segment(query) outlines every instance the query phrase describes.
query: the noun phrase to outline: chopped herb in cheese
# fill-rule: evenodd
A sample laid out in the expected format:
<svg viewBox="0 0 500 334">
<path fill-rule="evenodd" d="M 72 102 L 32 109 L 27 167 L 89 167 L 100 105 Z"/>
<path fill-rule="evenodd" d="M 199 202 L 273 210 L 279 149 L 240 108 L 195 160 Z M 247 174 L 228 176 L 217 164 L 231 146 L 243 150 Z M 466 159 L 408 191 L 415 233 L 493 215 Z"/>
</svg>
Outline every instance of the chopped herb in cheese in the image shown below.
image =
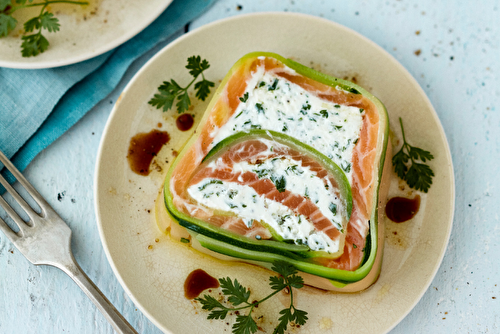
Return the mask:
<svg viewBox="0 0 500 334">
<path fill-rule="evenodd" d="M 254 129 L 265 129 L 285 133 L 314 148 L 332 160 L 343 169 L 349 181 L 352 182 L 352 157 L 353 149 L 359 138 L 363 115 L 363 109 L 336 104 L 319 98 L 311 94 L 299 86 L 283 78 L 279 78 L 265 71 L 263 67 L 258 67 L 247 83 L 247 89 L 240 98 L 241 102 L 231 118 L 219 129 L 214 133 L 212 146 L 237 132 Z"/>
<path fill-rule="evenodd" d="M 334 253 L 338 251 L 339 245 L 339 241 L 333 241 L 323 232 L 315 230 L 313 225 L 304 215 L 296 215 L 291 209 L 280 203 L 268 199 L 256 193 L 253 188 L 233 182 L 220 181 L 223 183 L 207 183 L 203 181 L 188 188 L 188 192 L 191 197 L 199 203 L 208 207 L 219 210 L 235 213 L 241 218 L 247 227 L 251 227 L 254 221 L 258 221 L 268 225 L 285 240 L 292 240 L 297 244 L 303 244 L 308 246 L 313 250 L 321 250 L 330 253 Z M 261 209 L 266 207 L 266 211 Z M 215 195 L 218 192 L 219 196 Z"/>
</svg>

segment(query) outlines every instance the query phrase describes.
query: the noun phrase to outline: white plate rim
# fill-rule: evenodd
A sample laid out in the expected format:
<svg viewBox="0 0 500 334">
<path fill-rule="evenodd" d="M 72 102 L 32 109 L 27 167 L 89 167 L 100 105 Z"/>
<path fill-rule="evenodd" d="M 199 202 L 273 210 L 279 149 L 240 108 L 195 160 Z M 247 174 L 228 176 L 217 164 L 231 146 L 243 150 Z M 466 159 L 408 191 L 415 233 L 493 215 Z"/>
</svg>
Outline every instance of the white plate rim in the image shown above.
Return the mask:
<svg viewBox="0 0 500 334">
<path fill-rule="evenodd" d="M 163 53 L 188 39 L 194 34 L 217 25 L 222 25 L 228 22 L 239 20 L 243 18 L 271 15 L 290 16 L 299 19 L 315 19 L 334 26 L 338 29 L 347 31 L 366 41 L 376 48 L 390 60 L 414 85 L 424 99 L 439 129 L 439 135 L 444 139 L 446 156 L 447 159 L 450 163 L 449 170 L 451 178 L 450 190 L 451 194 L 450 216 L 445 241 L 442 245 L 442 250 L 434 267 L 432 272 L 424 286 L 410 308 L 401 314 L 401 316 L 389 327 L 385 333 L 389 332 L 397 326 L 415 307 L 428 289 L 440 268 L 450 240 L 454 219 L 456 200 L 454 167 L 448 140 L 442 124 L 434 108 L 427 95 L 409 71 L 390 54 L 380 46 L 368 38 L 354 30 L 336 22 L 323 18 L 303 13 L 266 11 L 254 13 L 242 14 L 218 20 L 207 24 L 189 32 L 182 36 L 163 48 L 148 61 L 133 77 L 123 90 L 122 95 L 127 94 L 136 79 L 142 75 L 150 65 L 160 58 Z M 105 140 L 109 134 L 108 130 L 112 122 L 114 117 L 118 112 L 118 106 L 116 103 L 110 114 L 104 129 L 97 155 L 94 179 L 94 203 L 99 234 L 106 256 L 114 273 L 120 284 L 134 303 L 149 320 L 162 331 L 169 333 L 169 330 L 162 325 L 137 299 L 130 290 L 120 274 L 116 266 L 110 253 L 106 239 L 104 237 L 104 233 L 100 216 L 98 182 L 100 174 L 99 168 L 102 158 L 102 152 Z"/>
</svg>

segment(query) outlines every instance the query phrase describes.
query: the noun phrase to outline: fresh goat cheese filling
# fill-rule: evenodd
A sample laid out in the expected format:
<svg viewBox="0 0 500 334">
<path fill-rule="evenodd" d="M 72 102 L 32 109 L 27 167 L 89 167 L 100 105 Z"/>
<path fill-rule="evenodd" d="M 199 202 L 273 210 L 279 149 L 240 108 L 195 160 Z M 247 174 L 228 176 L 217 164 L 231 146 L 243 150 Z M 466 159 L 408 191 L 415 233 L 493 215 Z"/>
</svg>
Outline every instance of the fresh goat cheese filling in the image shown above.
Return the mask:
<svg viewBox="0 0 500 334">
<path fill-rule="evenodd" d="M 220 128 L 214 128 L 212 146 L 239 132 L 260 129 L 280 132 L 295 138 L 299 141 L 314 148 L 337 164 L 344 172 L 349 182 L 352 183 L 352 162 L 353 150 L 359 139 L 364 113 L 363 109 L 341 105 L 327 101 L 318 97 L 286 79 L 265 71 L 264 66 L 259 66 L 247 82 L 247 88 L 240 98 L 240 103 L 230 119 Z M 340 240 L 333 240 L 323 232 L 316 230 L 309 218 L 294 212 L 286 206 L 257 193 L 252 187 L 238 183 L 213 179 L 207 179 L 188 187 L 188 194 L 200 204 L 218 211 L 229 212 L 241 218 L 247 227 L 251 227 L 254 221 L 258 221 L 284 240 L 292 240 L 297 244 L 305 244 L 312 250 L 318 250 L 334 253 L 339 252 Z M 259 179 L 266 178 L 272 181 L 279 192 L 287 190 L 312 201 L 324 217 L 331 221 L 334 227 L 343 234 L 345 233 L 340 212 L 344 212 L 343 204 L 328 179 L 318 177 L 314 171 L 289 157 L 281 157 L 265 158 L 256 163 L 245 161 L 236 162 L 231 167 L 233 173 L 241 175 L 248 172 L 256 173 Z M 222 161 L 211 161 L 207 167 L 217 169 Z M 295 72 L 287 67 L 286 71 Z"/>
<path fill-rule="evenodd" d="M 331 221 L 340 232 L 343 228 L 340 216 L 337 216 L 337 209 L 342 205 L 340 199 L 335 194 L 328 190 L 332 188 L 331 182 L 320 178 L 316 176 L 316 173 L 310 170 L 309 167 L 302 167 L 301 162 L 286 158 L 282 159 L 276 158 L 265 160 L 265 161 L 257 165 L 252 165 L 245 161 L 238 163 L 233 166 L 233 172 L 244 172 L 251 171 L 256 173 L 260 179 L 264 178 L 268 178 L 275 184 L 278 189 L 288 190 L 295 194 L 301 195 L 309 199 L 316 204 L 323 215 Z"/>
<path fill-rule="evenodd" d="M 335 253 L 339 251 L 340 244 L 339 240 L 333 240 L 322 231 L 318 231 L 308 217 L 294 211 L 282 203 L 266 198 L 265 194 L 260 194 L 248 184 L 241 184 L 243 180 L 242 176 L 253 172 L 260 182 L 265 179 L 272 182 L 279 193 L 287 192 L 287 196 L 299 196 L 315 204 L 321 215 L 330 221 L 336 229 L 343 233 L 342 214 L 345 210 L 344 205 L 338 194 L 338 190 L 332 184 L 329 174 L 318 177 L 317 170 L 313 170 L 308 166 L 303 166 L 301 160 L 296 160 L 290 157 L 275 153 L 286 151 L 282 144 L 266 139 L 259 139 L 267 148 L 259 153 L 257 159 L 253 162 L 242 160 L 228 166 L 224 157 L 220 157 L 208 163 L 206 169 L 217 170 L 226 170 L 231 169 L 231 174 L 238 175 L 237 182 L 208 178 L 190 186 L 187 190 L 189 195 L 200 204 L 217 211 L 230 212 L 242 219 L 245 225 L 250 229 L 256 220 L 277 234 L 279 239 L 292 240 L 295 244 L 307 245 L 312 250 L 321 250 L 330 253 Z M 239 150 L 233 152 L 236 156 L 244 153 Z"/>
<path fill-rule="evenodd" d="M 205 180 L 188 188 L 189 195 L 199 203 L 211 208 L 234 213 L 243 220 L 248 227 L 252 226 L 254 220 L 265 224 L 272 228 L 275 232 L 285 240 L 293 240 L 295 244 L 303 244 L 309 246 L 310 250 L 320 251 L 325 251 L 329 253 L 336 253 L 339 249 L 339 241 L 333 241 L 323 232 L 315 230 L 313 225 L 304 215 L 296 215 L 291 209 L 280 203 L 268 199 L 263 196 L 258 194 L 253 188 L 233 182 L 229 182 L 211 179 L 213 180 Z"/>
<path fill-rule="evenodd" d="M 329 158 L 343 169 L 350 183 L 352 182 L 352 161 L 353 149 L 359 138 L 364 109 L 340 105 L 318 98 L 301 87 L 285 79 L 273 75 L 265 71 L 262 65 L 253 74 L 247 83 L 247 88 L 244 95 L 240 98 L 241 102 L 232 117 L 219 129 L 214 129 L 212 146 L 226 138 L 238 132 L 254 129 L 265 129 L 280 132 L 289 135 L 314 148 Z"/>
</svg>

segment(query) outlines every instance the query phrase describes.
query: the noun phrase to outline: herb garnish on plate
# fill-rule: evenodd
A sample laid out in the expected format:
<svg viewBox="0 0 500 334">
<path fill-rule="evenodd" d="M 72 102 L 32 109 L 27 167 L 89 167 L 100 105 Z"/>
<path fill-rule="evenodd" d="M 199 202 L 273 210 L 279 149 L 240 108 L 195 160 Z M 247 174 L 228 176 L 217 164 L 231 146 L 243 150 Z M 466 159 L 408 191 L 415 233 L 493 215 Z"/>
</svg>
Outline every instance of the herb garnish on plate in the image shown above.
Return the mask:
<svg viewBox="0 0 500 334">
<path fill-rule="evenodd" d="M 399 151 L 392 157 L 392 162 L 398 177 L 407 182 L 410 187 L 427 193 L 432 183 L 432 178 L 434 173 L 430 167 L 423 163 L 434 158 L 432 154 L 428 151 L 409 145 L 406 141 L 402 120 L 400 117 L 399 119 L 402 131 L 403 141 L 403 145 Z M 408 169 L 408 163 L 410 166 Z M 420 159 L 421 163 L 418 162 Z"/>
<path fill-rule="evenodd" d="M 206 59 L 201 60 L 201 56 L 193 56 L 188 58 L 188 63 L 186 67 L 193 78 L 191 82 L 184 88 L 179 85 L 175 80 L 165 81 L 158 88 L 158 92 L 148 103 L 158 109 L 163 108 L 164 112 L 171 109 L 176 98 L 177 98 L 176 108 L 179 113 L 186 112 L 191 104 L 190 98 L 187 91 L 190 86 L 195 82 L 199 75 L 202 75 L 202 80 L 196 83 L 194 87 L 197 98 L 203 101 L 207 98 L 210 93 L 210 87 L 214 87 L 214 83 L 206 79 L 203 72 L 211 66 Z"/>
<path fill-rule="evenodd" d="M 15 11 L 32 7 L 41 7 L 39 15 L 32 18 L 24 23 L 24 27 L 25 33 L 30 33 L 36 30 L 36 32 L 32 34 L 22 36 L 23 42 L 21 46 L 21 53 L 23 57 L 28 57 L 35 56 L 46 51 L 49 45 L 48 41 L 42 33 L 44 29 L 50 32 L 56 32 L 60 30 L 59 20 L 51 13 L 47 10 L 47 6 L 54 4 L 58 4 L 62 3 L 78 5 L 88 5 L 88 2 L 84 1 L 47 0 L 38 2 L 34 2 L 34 0 L 0 0 L 0 38 L 5 37 L 16 27 L 18 22 L 12 15 Z"/>
<path fill-rule="evenodd" d="M 228 301 L 236 307 L 231 308 L 227 307 L 210 295 L 205 295 L 201 298 L 196 298 L 202 305 L 203 309 L 211 311 L 206 319 L 224 319 L 229 312 L 250 309 L 247 315 L 237 314 L 237 319 L 232 328 L 232 334 L 247 334 L 257 332 L 258 328 L 256 322 L 251 316 L 253 309 L 263 302 L 285 289 L 289 290 L 290 298 L 290 306 L 280 311 L 279 324 L 274 330 L 272 334 L 283 334 L 287 328 L 288 324 L 292 322 L 298 325 L 304 325 L 308 319 L 307 312 L 295 308 L 293 301 L 293 288 L 301 289 L 304 284 L 303 278 L 297 275 L 297 269 L 286 262 L 278 261 L 273 264 L 272 269 L 282 276 L 270 276 L 270 286 L 274 291 L 264 298 L 258 301 L 249 302 L 250 290 L 244 287 L 235 279 L 234 282 L 228 277 L 219 279 L 223 294 L 228 297 Z"/>
</svg>

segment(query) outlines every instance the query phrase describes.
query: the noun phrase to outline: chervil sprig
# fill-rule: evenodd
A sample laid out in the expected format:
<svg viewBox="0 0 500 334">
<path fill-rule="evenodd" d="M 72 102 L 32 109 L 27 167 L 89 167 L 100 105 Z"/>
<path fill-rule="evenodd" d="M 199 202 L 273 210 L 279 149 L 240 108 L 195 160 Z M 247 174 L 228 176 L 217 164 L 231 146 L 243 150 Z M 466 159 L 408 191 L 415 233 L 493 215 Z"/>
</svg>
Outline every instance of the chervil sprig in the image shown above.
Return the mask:
<svg viewBox="0 0 500 334">
<path fill-rule="evenodd" d="M 430 167 L 423 163 L 433 159 L 433 155 L 428 151 L 409 145 L 406 141 L 402 119 L 399 117 L 403 138 L 403 145 L 399 151 L 393 156 L 392 161 L 396 174 L 403 180 L 405 180 L 410 187 L 427 193 L 432 183 L 432 178 L 434 173 Z"/>
<path fill-rule="evenodd" d="M 279 323 L 272 334 L 284 334 L 289 323 L 293 322 L 299 325 L 304 325 L 308 319 L 307 312 L 295 308 L 293 301 L 293 288 L 299 289 L 303 287 L 304 283 L 303 278 L 297 275 L 297 270 L 291 265 L 285 262 L 280 261 L 273 264 L 272 269 L 282 276 L 271 276 L 269 284 L 273 292 L 266 297 L 258 301 L 249 302 L 250 290 L 244 287 L 235 279 L 234 282 L 228 277 L 219 279 L 223 294 L 228 297 L 228 301 L 234 306 L 243 305 L 243 306 L 230 308 L 225 306 L 210 295 L 205 295 L 201 298 L 196 298 L 202 305 L 203 309 L 211 311 L 207 318 L 210 319 L 225 319 L 229 311 L 237 311 L 249 308 L 249 311 L 247 315 L 238 314 L 235 322 L 232 327 L 232 334 L 248 334 L 257 332 L 258 328 L 256 322 L 251 316 L 253 309 L 261 303 L 275 295 L 284 289 L 288 289 L 290 296 L 290 306 L 280 311 Z"/>
<path fill-rule="evenodd" d="M 206 79 L 203 72 L 209 68 L 210 66 L 206 59 L 201 60 L 201 56 L 193 56 L 188 58 L 188 63 L 186 67 L 193 78 L 191 82 L 187 86 L 183 88 L 174 80 L 166 81 L 158 87 L 158 92 L 148 103 L 158 109 L 163 108 L 164 112 L 171 109 L 176 98 L 177 98 L 176 106 L 179 113 L 187 111 L 191 103 L 187 90 L 196 80 L 201 74 L 202 80 L 196 83 L 194 87 L 197 98 L 203 101 L 207 98 L 210 93 L 210 88 L 214 87 L 214 83 Z"/>
<path fill-rule="evenodd" d="M 37 29 L 35 33 L 22 36 L 21 53 L 23 57 L 28 57 L 35 56 L 47 50 L 49 43 L 45 36 L 42 33 L 43 29 L 49 32 L 56 32 L 60 30 L 59 20 L 51 13 L 47 11 L 47 6 L 51 4 L 64 3 L 78 5 L 88 5 L 88 2 L 84 1 L 47 0 L 33 3 L 34 0 L 0 0 L 0 38 L 8 35 L 16 27 L 18 22 L 12 15 L 16 11 L 24 8 L 35 7 L 42 7 L 39 15 L 32 18 L 24 23 L 24 27 L 25 33 L 30 33 Z"/>
</svg>

